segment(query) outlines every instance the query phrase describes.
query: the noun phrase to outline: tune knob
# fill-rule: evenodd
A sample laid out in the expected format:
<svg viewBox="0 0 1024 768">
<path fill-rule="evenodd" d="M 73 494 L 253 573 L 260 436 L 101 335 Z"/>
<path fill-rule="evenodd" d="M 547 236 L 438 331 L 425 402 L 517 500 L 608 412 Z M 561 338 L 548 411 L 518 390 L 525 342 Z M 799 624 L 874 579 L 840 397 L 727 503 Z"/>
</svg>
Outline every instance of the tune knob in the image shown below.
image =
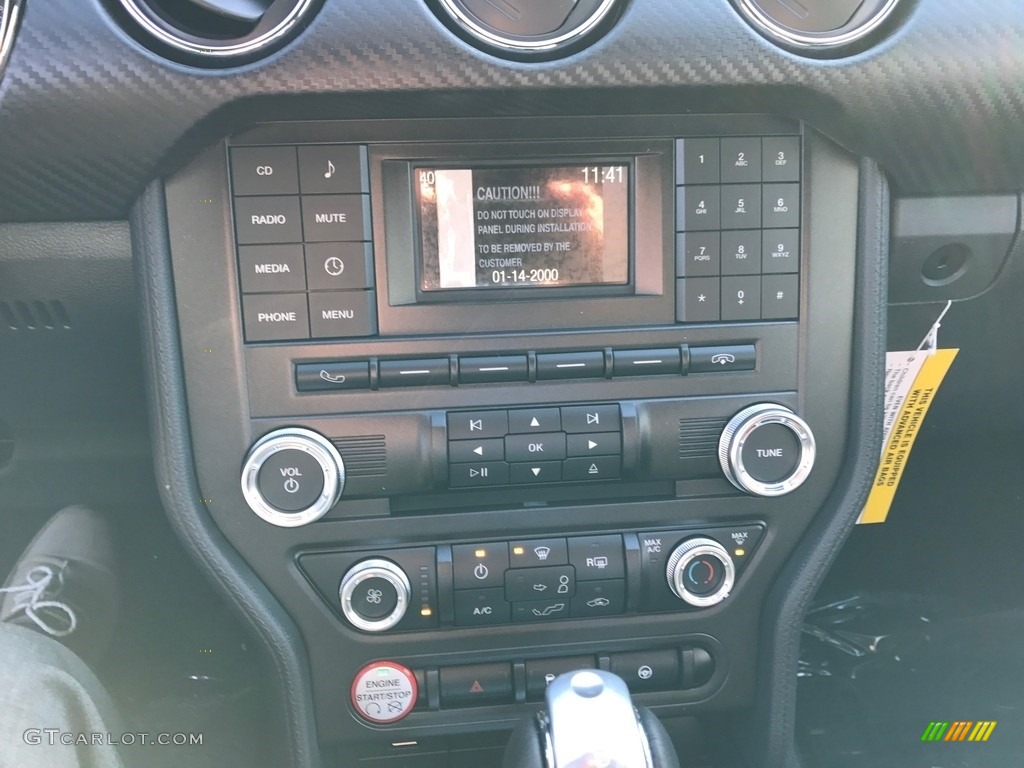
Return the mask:
<svg viewBox="0 0 1024 768">
<path fill-rule="evenodd" d="M 815 440 L 809 426 L 789 409 L 781 405 L 765 403 L 751 406 L 739 412 L 729 421 L 720 438 L 718 453 L 721 468 L 731 483 L 741 490 L 757 496 L 772 497 L 784 495 L 796 489 L 807 479 L 813 467 L 815 455 Z"/>
<path fill-rule="evenodd" d="M 407 575 L 400 567 L 387 560 L 376 558 L 359 562 L 346 573 L 340 585 L 339 596 L 342 611 L 347 620 L 354 626 L 367 632 L 380 632 L 392 628 L 402 620 L 409 604 L 411 589 Z"/>
<path fill-rule="evenodd" d="M 669 586 L 675 595 L 690 605 L 697 607 L 708 607 L 722 602 L 731 591 L 735 578 L 735 569 L 732 559 L 724 547 L 715 540 L 705 537 L 696 537 L 684 541 L 674 549 L 667 562 L 666 574 Z"/>
<path fill-rule="evenodd" d="M 313 522 L 323 516 L 338 500 L 344 487 L 345 473 L 344 461 L 333 444 L 320 434 L 303 428 L 285 428 L 269 433 L 253 445 L 244 462 L 241 481 L 243 495 L 252 510 L 263 520 L 279 527 L 297 527 Z"/>
</svg>

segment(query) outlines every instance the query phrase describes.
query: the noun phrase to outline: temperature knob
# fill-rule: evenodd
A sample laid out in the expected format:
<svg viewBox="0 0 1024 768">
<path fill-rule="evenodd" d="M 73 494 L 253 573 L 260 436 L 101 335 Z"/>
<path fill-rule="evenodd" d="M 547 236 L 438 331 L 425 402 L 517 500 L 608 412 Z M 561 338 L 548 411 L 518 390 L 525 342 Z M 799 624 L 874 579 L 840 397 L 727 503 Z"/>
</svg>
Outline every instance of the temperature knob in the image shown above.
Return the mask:
<svg viewBox="0 0 1024 768">
<path fill-rule="evenodd" d="M 809 426 L 788 408 L 775 404 L 757 404 L 742 410 L 729 421 L 720 438 L 718 456 L 722 470 L 731 483 L 741 490 L 757 496 L 772 497 L 784 495 L 798 488 L 808 477 L 813 467 L 815 456 L 815 441 Z"/>
<path fill-rule="evenodd" d="M 697 607 L 708 607 L 722 602 L 731 591 L 735 578 L 735 568 L 731 557 L 721 544 L 707 537 L 696 537 L 684 541 L 675 548 L 668 559 L 666 573 L 669 586 L 675 595 L 690 605 Z"/>
<path fill-rule="evenodd" d="M 368 632 L 379 632 L 387 630 L 398 624 L 405 615 L 409 604 L 411 589 L 407 575 L 399 566 L 387 560 L 376 558 L 359 562 L 348 571 L 340 583 L 339 596 L 342 611 L 346 618 L 353 626 Z"/>
<path fill-rule="evenodd" d="M 251 509 L 263 520 L 279 527 L 297 527 L 313 522 L 321 517 L 338 501 L 345 484 L 345 469 L 343 460 L 334 445 L 320 434 L 303 428 L 286 428 L 269 433 L 254 444 L 245 460 L 241 481 L 242 492 Z"/>
</svg>

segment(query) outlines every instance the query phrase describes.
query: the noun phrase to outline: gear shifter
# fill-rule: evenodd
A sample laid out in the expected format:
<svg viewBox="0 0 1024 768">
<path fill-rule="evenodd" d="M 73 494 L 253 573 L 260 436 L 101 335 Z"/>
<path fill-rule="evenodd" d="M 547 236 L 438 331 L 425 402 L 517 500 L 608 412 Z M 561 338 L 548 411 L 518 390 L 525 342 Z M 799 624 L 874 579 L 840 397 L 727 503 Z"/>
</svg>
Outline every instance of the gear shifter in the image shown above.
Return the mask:
<svg viewBox="0 0 1024 768">
<path fill-rule="evenodd" d="M 609 672 L 597 670 L 583 670 L 562 675 L 547 686 L 546 711 L 522 721 L 513 733 L 505 753 L 502 768 L 679 768 L 678 758 L 661 722 L 647 709 L 634 707 L 627 687 L 621 678 Z"/>
</svg>

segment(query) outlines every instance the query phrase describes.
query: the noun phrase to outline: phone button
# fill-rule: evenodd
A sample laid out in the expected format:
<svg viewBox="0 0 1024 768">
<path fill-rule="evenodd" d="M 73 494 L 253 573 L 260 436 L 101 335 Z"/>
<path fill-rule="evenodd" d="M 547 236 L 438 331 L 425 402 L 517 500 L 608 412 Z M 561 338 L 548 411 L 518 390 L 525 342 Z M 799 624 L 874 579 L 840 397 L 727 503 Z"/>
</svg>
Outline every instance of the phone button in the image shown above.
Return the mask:
<svg viewBox="0 0 1024 768">
<path fill-rule="evenodd" d="M 742 345 L 697 347 L 690 347 L 689 373 L 716 373 L 754 370 L 756 366 L 756 356 L 755 345 Z"/>
<path fill-rule="evenodd" d="M 298 391 L 368 390 L 370 385 L 369 362 L 335 362 L 333 363 L 302 363 L 296 365 L 296 384 Z"/>
</svg>

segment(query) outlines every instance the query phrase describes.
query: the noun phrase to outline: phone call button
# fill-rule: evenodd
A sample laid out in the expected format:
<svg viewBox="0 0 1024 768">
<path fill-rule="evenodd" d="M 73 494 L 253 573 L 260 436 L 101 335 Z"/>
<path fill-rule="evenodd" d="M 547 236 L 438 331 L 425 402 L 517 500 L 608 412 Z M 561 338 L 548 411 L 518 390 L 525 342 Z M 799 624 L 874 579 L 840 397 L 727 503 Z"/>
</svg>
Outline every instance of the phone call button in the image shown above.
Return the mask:
<svg viewBox="0 0 1024 768">
<path fill-rule="evenodd" d="M 296 386 L 299 391 L 362 390 L 368 390 L 370 385 L 369 368 L 369 362 L 334 362 L 330 363 L 301 363 L 296 366 Z"/>
</svg>

